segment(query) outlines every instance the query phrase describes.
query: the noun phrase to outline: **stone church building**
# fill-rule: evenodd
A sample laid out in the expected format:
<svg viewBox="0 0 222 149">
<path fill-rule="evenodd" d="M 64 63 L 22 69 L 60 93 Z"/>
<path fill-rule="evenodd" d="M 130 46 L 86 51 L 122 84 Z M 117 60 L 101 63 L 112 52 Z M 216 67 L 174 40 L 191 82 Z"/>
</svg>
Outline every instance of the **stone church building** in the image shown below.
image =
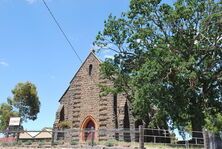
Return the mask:
<svg viewBox="0 0 222 149">
<path fill-rule="evenodd" d="M 72 79 L 67 89 L 62 96 L 59 101 L 60 105 L 56 113 L 56 118 L 54 126 L 56 128 L 58 123 L 62 121 L 66 120 L 71 122 L 71 128 L 79 129 L 82 130 L 94 127 L 95 130 L 110 129 L 120 129 L 127 128 L 133 129 L 135 123 L 128 103 L 126 99 L 123 95 L 114 95 L 110 94 L 106 96 L 101 96 L 101 91 L 98 84 L 101 84 L 110 86 L 112 85 L 111 81 L 103 78 L 100 73 L 100 66 L 101 62 L 92 51 L 90 53 Z M 97 133 L 95 137 L 98 140 L 106 140 L 106 135 Z M 84 141 L 84 134 L 80 134 L 79 137 L 80 141 Z"/>
</svg>

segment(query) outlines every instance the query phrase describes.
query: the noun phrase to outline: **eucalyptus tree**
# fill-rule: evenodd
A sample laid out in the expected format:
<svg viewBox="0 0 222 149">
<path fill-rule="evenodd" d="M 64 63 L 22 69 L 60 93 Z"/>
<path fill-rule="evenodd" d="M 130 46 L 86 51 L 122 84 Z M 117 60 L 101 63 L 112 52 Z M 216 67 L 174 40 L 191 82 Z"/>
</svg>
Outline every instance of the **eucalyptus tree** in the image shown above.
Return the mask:
<svg viewBox="0 0 222 149">
<path fill-rule="evenodd" d="M 170 123 L 170 127 L 182 129 L 191 126 L 192 131 L 201 131 L 206 124 L 206 120 L 211 121 L 209 117 L 215 117 L 218 113 L 222 112 L 222 32 L 222 5 L 220 1 L 214 0 L 178 0 L 173 4 L 167 4 L 160 1 L 162 0 L 131 0 L 129 10 L 123 13 L 120 18 L 110 15 L 104 26 L 104 30 L 99 33 L 94 44 L 99 47 L 99 51 L 108 50 L 114 52 L 114 59 L 107 59 L 101 66 L 101 71 L 103 76 L 113 81 L 114 88 L 102 86 L 104 92 L 124 93 L 133 106 L 134 114 L 136 118 L 144 120 L 150 125 L 157 127 L 165 127 Z M 193 134 L 193 136 L 198 136 L 198 134 Z"/>
</svg>

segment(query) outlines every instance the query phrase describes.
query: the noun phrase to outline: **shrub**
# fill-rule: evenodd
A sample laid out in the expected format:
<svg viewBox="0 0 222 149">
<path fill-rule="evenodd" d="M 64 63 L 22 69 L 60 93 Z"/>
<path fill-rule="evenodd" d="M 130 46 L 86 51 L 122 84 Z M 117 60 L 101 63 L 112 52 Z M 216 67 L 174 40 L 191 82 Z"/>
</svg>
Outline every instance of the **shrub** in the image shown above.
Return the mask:
<svg viewBox="0 0 222 149">
<path fill-rule="evenodd" d="M 44 140 L 40 140 L 39 142 L 39 146 L 45 145 L 45 141 Z"/>
<path fill-rule="evenodd" d="M 71 122 L 66 120 L 64 121 L 59 122 L 57 126 L 58 126 L 58 128 L 62 129 L 66 128 L 66 129 L 71 127 Z"/>
<path fill-rule="evenodd" d="M 9 146 L 9 143 L 4 142 L 1 144 L 4 148 L 5 147 Z"/>
<path fill-rule="evenodd" d="M 117 144 L 116 140 L 107 140 L 105 143 L 106 146 L 111 147 L 116 145 Z"/>
<path fill-rule="evenodd" d="M 54 145 L 61 145 L 65 143 L 62 141 L 55 141 L 51 144 Z"/>
<path fill-rule="evenodd" d="M 72 140 L 71 143 L 71 145 L 77 145 L 78 143 L 76 140 Z"/>
<path fill-rule="evenodd" d="M 87 144 L 91 146 L 97 145 L 96 142 L 90 140 L 86 142 L 88 143 Z"/>
<path fill-rule="evenodd" d="M 12 141 L 11 146 L 15 146 L 19 144 L 17 142 L 13 142 Z"/>
<path fill-rule="evenodd" d="M 55 145 L 59 145 L 59 142 L 57 141 L 55 141 L 51 144 Z"/>
<path fill-rule="evenodd" d="M 32 143 L 32 141 L 30 140 L 27 141 L 23 144 L 27 145 L 31 145 Z"/>
<path fill-rule="evenodd" d="M 18 141 L 17 144 L 18 145 L 22 145 L 22 141 Z"/>
</svg>

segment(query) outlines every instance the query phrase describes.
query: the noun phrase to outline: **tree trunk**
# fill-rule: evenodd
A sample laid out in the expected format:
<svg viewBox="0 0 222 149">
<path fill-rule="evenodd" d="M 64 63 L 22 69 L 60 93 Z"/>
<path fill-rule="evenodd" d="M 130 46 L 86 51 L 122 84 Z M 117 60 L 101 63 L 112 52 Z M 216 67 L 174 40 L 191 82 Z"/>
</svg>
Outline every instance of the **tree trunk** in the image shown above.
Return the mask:
<svg viewBox="0 0 222 149">
<path fill-rule="evenodd" d="M 193 107 L 194 108 L 193 113 L 191 118 L 192 134 L 192 142 L 196 144 L 203 143 L 203 138 L 202 129 L 204 122 L 203 124 L 204 119 L 203 121 L 203 115 L 202 111 L 198 108 L 198 106 L 195 107 L 197 108 Z"/>
<path fill-rule="evenodd" d="M 201 135 L 202 131 L 201 133 L 202 129 L 202 126 L 201 121 L 198 117 L 194 117 L 194 119 L 193 117 L 191 121 L 192 125 L 192 137 L 200 137 L 202 134 Z"/>
</svg>

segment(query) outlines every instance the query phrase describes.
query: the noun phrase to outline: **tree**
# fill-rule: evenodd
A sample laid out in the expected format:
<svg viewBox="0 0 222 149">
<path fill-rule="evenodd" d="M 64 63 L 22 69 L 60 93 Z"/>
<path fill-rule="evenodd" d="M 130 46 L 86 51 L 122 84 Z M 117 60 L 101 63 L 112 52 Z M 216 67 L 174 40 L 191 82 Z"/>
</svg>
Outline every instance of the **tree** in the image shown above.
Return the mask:
<svg viewBox="0 0 222 149">
<path fill-rule="evenodd" d="M 39 113 L 40 109 L 40 102 L 37 94 L 37 90 L 35 85 L 30 82 L 26 82 L 24 83 L 18 83 L 12 91 L 13 96 L 10 100 L 9 98 L 9 103 L 17 109 L 20 116 L 21 116 L 22 120 L 26 121 L 28 119 L 33 120 L 37 119 L 37 114 Z"/>
<path fill-rule="evenodd" d="M 209 115 L 207 116 L 205 120 L 206 122 L 206 129 L 211 131 L 212 132 L 217 133 L 215 134 L 221 133 L 222 127 L 222 117 L 221 113 L 217 113 L 215 117 L 213 117 Z"/>
<path fill-rule="evenodd" d="M 222 20 L 221 3 L 215 0 L 179 0 L 172 5 L 162 3 L 161 0 L 131 0 L 129 11 L 125 13 L 119 18 L 110 15 L 106 22 L 103 32 L 99 32 L 95 43 L 101 50 L 108 49 L 115 52 L 114 59 L 108 59 L 102 64 L 101 69 L 103 75 L 107 78 L 112 80 L 115 86 L 115 90 L 104 88 L 109 91 L 125 92 L 133 105 L 134 114 L 137 118 L 145 120 L 152 124 L 159 126 L 171 122 L 170 126 L 182 129 L 191 124 L 192 131 L 201 131 L 206 124 L 206 119 L 209 115 L 213 117 L 222 111 Z M 193 136 L 199 137 L 195 132 Z"/>
<path fill-rule="evenodd" d="M 0 106 L 0 131 L 2 131 L 6 130 L 6 127 L 7 129 L 9 123 L 10 117 L 15 117 L 19 115 L 18 112 L 14 111 L 13 112 L 13 107 L 10 105 L 6 103 L 2 103 Z"/>
</svg>

